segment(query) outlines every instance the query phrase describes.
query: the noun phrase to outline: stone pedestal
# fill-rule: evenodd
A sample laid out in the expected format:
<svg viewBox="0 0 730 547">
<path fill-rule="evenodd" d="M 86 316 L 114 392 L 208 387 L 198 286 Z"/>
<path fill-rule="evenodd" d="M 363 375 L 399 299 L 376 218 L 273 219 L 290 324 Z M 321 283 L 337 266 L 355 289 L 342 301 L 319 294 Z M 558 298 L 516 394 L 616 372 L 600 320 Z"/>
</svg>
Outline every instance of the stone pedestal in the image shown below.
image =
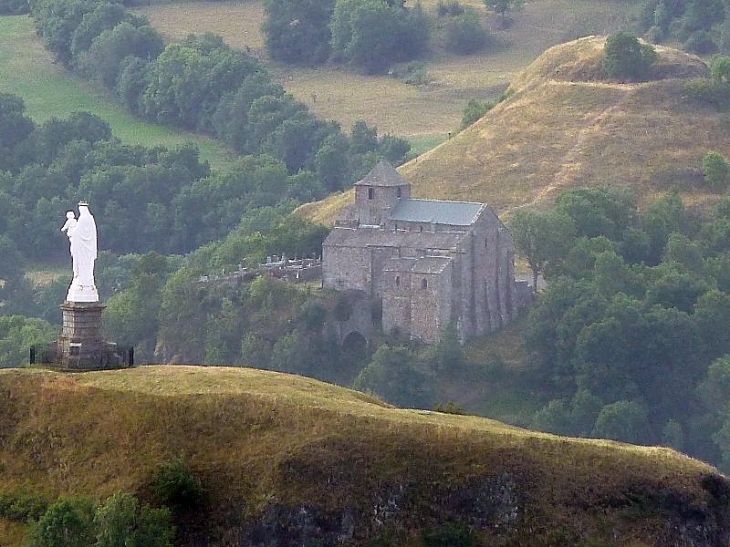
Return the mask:
<svg viewBox="0 0 730 547">
<path fill-rule="evenodd" d="M 102 313 L 105 306 L 98 302 L 73 302 L 67 301 L 62 304 L 63 318 L 62 332 L 57 341 L 49 345 L 39 345 L 30 347 L 30 365 L 41 365 L 64 371 L 74 372 L 126 368 L 134 365 L 134 352 L 132 347 L 120 347 L 115 343 L 105 341 L 102 336 Z"/>
<path fill-rule="evenodd" d="M 75 370 L 84 370 L 101 368 L 104 352 L 106 345 L 102 337 L 101 327 L 102 323 L 102 313 L 105 306 L 97 302 L 72 302 L 66 301 L 61 306 L 63 313 L 63 323 L 62 332 L 58 340 L 57 350 L 61 368 Z"/>
</svg>

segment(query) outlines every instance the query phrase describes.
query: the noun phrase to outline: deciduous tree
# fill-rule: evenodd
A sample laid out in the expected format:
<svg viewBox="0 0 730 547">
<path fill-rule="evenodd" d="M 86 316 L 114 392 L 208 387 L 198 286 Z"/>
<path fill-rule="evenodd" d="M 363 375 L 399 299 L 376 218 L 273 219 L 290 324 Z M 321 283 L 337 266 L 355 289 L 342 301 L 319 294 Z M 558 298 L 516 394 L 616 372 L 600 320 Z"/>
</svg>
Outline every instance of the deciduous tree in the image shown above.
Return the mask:
<svg viewBox="0 0 730 547">
<path fill-rule="evenodd" d="M 543 273 L 550 263 L 556 263 L 563 259 L 569 249 L 574 230 L 571 220 L 566 216 L 555 213 L 524 209 L 518 211 L 514 216 L 510 224 L 515 244 L 519 252 L 525 256 L 532 271 L 533 277 L 533 290 L 537 290 L 538 276 Z"/>
</svg>

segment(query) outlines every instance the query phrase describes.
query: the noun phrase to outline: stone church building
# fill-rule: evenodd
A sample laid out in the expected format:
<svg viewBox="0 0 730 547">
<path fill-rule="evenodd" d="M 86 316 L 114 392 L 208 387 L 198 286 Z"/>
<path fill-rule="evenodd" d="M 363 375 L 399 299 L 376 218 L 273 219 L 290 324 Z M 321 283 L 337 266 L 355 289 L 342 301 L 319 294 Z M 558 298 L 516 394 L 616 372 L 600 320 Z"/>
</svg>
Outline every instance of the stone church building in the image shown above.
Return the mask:
<svg viewBox="0 0 730 547">
<path fill-rule="evenodd" d="M 355 184 L 355 202 L 343 212 L 323 245 L 323 286 L 330 289 L 363 291 L 373 301 L 382 301 L 382 324 L 385 332 L 397 331 L 428 343 L 437 342 L 444 328 L 454 321 L 462 340 L 498 329 L 516 316 L 518 298 L 516 291 L 511 234 L 489 206 L 480 203 L 411 199 L 411 184 L 386 162 L 381 162 L 362 180 Z"/>
</svg>

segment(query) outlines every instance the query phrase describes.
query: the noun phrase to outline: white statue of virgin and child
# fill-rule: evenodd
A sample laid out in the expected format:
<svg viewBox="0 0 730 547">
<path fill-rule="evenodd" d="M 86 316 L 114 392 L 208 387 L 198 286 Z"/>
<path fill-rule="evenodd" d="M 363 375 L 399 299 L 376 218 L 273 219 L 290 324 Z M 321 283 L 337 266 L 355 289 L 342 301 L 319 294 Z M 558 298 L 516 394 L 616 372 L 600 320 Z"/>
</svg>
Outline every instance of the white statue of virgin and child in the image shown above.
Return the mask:
<svg viewBox="0 0 730 547">
<path fill-rule="evenodd" d="M 67 220 L 61 229 L 69 238 L 73 272 L 73 279 L 69 288 L 66 300 L 70 302 L 98 302 L 99 298 L 94 279 L 94 264 L 97 257 L 97 231 L 95 221 L 89 210 L 87 202 L 79 202 L 79 216 L 77 220 L 73 211 L 68 211 L 66 215 Z"/>
</svg>

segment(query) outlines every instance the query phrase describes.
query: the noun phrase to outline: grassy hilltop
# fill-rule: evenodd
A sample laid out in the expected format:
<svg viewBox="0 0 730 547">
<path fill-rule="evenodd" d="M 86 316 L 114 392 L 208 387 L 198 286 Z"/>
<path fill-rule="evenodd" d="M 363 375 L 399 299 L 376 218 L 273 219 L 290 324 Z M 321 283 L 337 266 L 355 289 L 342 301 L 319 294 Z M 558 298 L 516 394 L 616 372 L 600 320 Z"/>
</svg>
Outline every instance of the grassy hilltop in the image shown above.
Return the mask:
<svg viewBox="0 0 730 547">
<path fill-rule="evenodd" d="M 601 62 L 605 38 L 588 37 L 550 48 L 515 78 L 511 85 L 514 95 L 494 108 L 476 123 L 446 142 L 402 167 L 399 171 L 414 184 L 414 194 L 421 197 L 487 202 L 501 213 L 521 206 L 548 203 L 560 192 L 568 188 L 602 184 L 631 186 L 644 199 L 675 189 L 681 192 L 686 201 L 696 203 L 716 199 L 702 188 L 700 170 L 702 158 L 711 149 L 730 156 L 730 136 L 727 117 L 688 99 L 683 86 L 688 79 L 708 75 L 708 67 L 699 58 L 669 48 L 657 47 L 658 61 L 655 79 L 644 83 L 619 83 L 602 80 Z M 350 194 L 342 194 L 303 208 L 304 214 L 322 222 L 331 223 L 343 205 L 353 200 Z"/>
<path fill-rule="evenodd" d="M 183 544 L 192 544 L 196 537 L 213 537 L 216 545 L 254 545 L 263 544 L 332 545 L 338 536 L 351 537 L 354 545 L 368 545 L 371 538 L 390 536 L 394 545 L 420 545 L 423 531 L 439 531 L 448 523 L 460 530 L 475 530 L 475 538 L 489 545 L 721 545 L 727 538 L 729 483 L 712 468 L 667 449 L 637 447 L 605 441 L 577 440 L 526 431 L 486 419 L 392 408 L 361 394 L 301 377 L 247 369 L 157 366 L 118 371 L 71 375 L 32 370 L 2 370 L 0 378 L 0 490 L 37 492 L 52 500 L 59 494 L 86 494 L 101 499 L 120 489 L 148 498 L 150 480 L 159 464 L 182 455 L 209 493 L 203 508 L 185 517 Z M 21 525 L 0 520 L 0 545 L 14 545 L 22 533 Z"/>
</svg>

